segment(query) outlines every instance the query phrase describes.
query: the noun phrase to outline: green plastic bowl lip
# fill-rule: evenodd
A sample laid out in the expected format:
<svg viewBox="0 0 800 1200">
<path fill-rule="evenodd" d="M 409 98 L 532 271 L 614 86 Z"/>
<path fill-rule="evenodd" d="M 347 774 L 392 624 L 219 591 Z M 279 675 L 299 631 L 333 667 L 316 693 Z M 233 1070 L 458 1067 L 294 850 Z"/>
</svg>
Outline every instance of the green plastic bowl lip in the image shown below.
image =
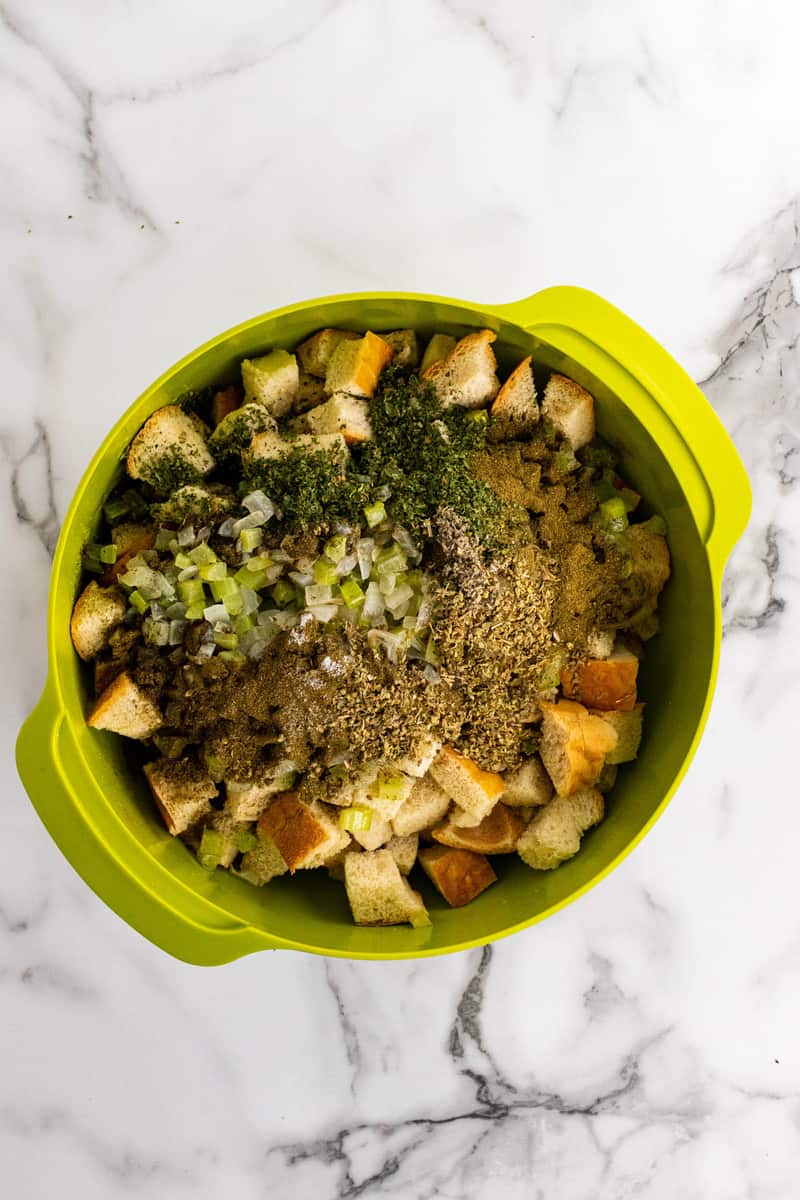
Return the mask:
<svg viewBox="0 0 800 1200">
<path fill-rule="evenodd" d="M 655 363 L 648 363 L 645 374 L 670 364 L 697 397 L 699 391 L 662 347 L 612 305 L 583 288 L 551 288 L 511 303 L 483 305 L 435 294 L 386 291 L 335 294 L 296 302 L 248 319 L 207 340 L 166 370 L 122 413 L 92 457 L 77 486 L 64 519 L 53 560 L 48 606 L 48 637 L 49 671 L 42 697 L 28 721 L 45 714 L 49 728 L 74 719 L 62 691 L 56 647 L 65 634 L 56 607 L 56 583 L 62 566 L 67 534 L 98 465 L 105 460 L 132 410 L 143 407 L 170 379 L 203 354 L 264 321 L 340 303 L 409 301 L 443 305 L 483 317 L 488 323 L 505 321 L 531 333 L 533 324 L 560 324 L 555 316 L 549 323 L 544 312 L 548 305 L 588 306 L 590 318 L 617 319 L 623 332 L 644 339 L 639 349 L 645 357 L 655 352 Z M 242 922 L 237 926 L 229 912 L 206 897 L 198 897 L 207 909 L 230 924 L 230 929 L 208 927 L 208 935 L 217 940 L 220 953 L 210 952 L 202 961 L 220 963 L 263 948 L 284 948 L 333 957 L 374 960 L 410 959 L 428 957 L 479 947 L 528 928 L 572 903 L 600 882 L 631 853 L 663 813 L 685 775 L 703 733 L 714 692 L 720 655 L 722 614 L 719 599 L 719 588 L 724 558 L 716 563 L 709 557 L 713 597 L 713 653 L 702 713 L 679 770 L 652 815 L 621 850 L 581 886 L 536 915 L 481 937 L 431 949 L 365 952 L 312 945 L 267 934 Z M 718 427 L 737 463 L 741 478 L 734 481 L 738 489 L 735 528 L 725 551 L 725 558 L 745 527 L 750 508 L 749 484 L 722 425 Z M 156 862 L 159 872 L 177 883 L 167 868 Z M 19 760 L 26 722 L 17 743 Z M 596 339 L 598 346 L 607 345 L 600 330 Z M 575 327 L 588 337 L 593 335 L 578 323 Z M 567 316 L 565 328 L 573 328 L 572 316 Z M 193 957 L 186 961 L 201 962 Z"/>
</svg>

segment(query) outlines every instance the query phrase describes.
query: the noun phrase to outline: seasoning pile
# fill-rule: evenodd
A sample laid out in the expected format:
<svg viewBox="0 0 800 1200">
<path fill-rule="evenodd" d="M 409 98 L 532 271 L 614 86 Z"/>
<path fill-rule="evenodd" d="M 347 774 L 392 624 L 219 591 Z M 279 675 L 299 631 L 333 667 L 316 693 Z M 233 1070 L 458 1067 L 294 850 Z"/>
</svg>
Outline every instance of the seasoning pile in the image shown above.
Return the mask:
<svg viewBox="0 0 800 1200">
<path fill-rule="evenodd" d="M 88 724 L 139 740 L 148 751 L 145 774 L 169 832 L 184 839 L 207 870 L 225 867 L 258 886 L 290 871 L 323 868 L 345 884 L 356 923 L 429 923 L 426 906 L 406 877 L 417 862 L 449 904 L 466 904 L 496 879 L 487 855 L 517 852 L 533 869 L 551 869 L 578 851 L 583 832 L 600 819 L 619 764 L 635 759 L 643 725 L 635 678 L 645 640 L 657 631 L 657 601 L 671 568 L 661 518 L 630 523 L 641 499 L 617 474 L 614 451 L 595 437 L 593 397 L 564 376 L 550 375 L 540 400 L 530 358 L 518 364 L 501 386 L 489 329 L 460 339 L 435 333 L 422 356 L 414 330 L 376 333 L 326 329 L 291 351 L 277 349 L 241 364 L 241 381 L 194 393 L 156 411 L 134 437 L 127 455 L 127 479 L 104 504 L 107 537 L 84 548 L 84 567 L 93 577 L 75 603 L 71 629 L 77 653 L 93 662 L 96 696 Z"/>
</svg>

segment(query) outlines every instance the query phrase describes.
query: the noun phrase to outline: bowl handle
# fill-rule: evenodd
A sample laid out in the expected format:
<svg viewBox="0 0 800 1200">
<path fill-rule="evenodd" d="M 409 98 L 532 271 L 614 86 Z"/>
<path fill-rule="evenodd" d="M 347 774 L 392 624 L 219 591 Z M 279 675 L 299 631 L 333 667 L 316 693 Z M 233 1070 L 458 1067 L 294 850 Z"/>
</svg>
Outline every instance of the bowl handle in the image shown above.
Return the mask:
<svg viewBox="0 0 800 1200">
<path fill-rule="evenodd" d="M 116 854 L 91 819 L 85 802 L 87 789 L 96 788 L 58 702 L 53 686 L 49 682 L 37 706 L 22 726 L 16 743 L 16 761 L 20 778 L 43 823 L 73 868 L 105 903 L 146 938 L 179 959 L 197 965 L 220 965 L 257 950 L 280 948 L 280 944 L 258 930 L 239 921 L 181 883 L 129 833 L 124 858 Z M 79 791 L 72 781 L 81 781 Z"/>
<path fill-rule="evenodd" d="M 562 352 L 582 362 L 613 389 L 613 375 L 621 369 L 635 382 L 655 407 L 646 418 L 680 480 L 705 541 L 714 577 L 718 582 L 730 552 L 747 525 L 752 503 L 750 483 L 735 447 L 705 396 L 666 350 L 622 312 L 592 292 L 577 287 L 553 287 L 514 303 L 495 307 L 492 311 L 502 318 L 520 326 Z"/>
</svg>

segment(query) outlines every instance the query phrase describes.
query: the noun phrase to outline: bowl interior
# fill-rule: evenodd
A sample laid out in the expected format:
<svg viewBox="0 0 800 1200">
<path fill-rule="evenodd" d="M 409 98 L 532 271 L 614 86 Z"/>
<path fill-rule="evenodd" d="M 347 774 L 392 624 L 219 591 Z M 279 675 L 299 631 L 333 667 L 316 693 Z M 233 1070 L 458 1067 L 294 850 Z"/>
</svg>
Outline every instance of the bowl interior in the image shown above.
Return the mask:
<svg viewBox="0 0 800 1200">
<path fill-rule="evenodd" d="M 548 344 L 492 312 L 443 302 L 399 297 L 341 299 L 302 306 L 250 322 L 199 351 L 168 374 L 138 400 L 109 434 L 80 486 L 62 536 L 61 568 L 54 582 L 52 663 L 67 716 L 86 766 L 99 787 L 86 799 L 87 814 L 122 863 L 130 837 L 189 890 L 200 894 L 230 914 L 288 944 L 317 951 L 381 957 L 437 952 L 491 939 L 540 917 L 592 884 L 642 834 L 668 796 L 693 743 L 706 701 L 713 666 L 715 634 L 715 601 L 705 549 L 686 500 L 668 461 L 637 416 L 637 392 L 618 387 L 613 395 L 605 382 Z M 513 855 L 494 860 L 500 881 L 464 910 L 449 909 L 422 876 L 417 880 L 434 918 L 430 930 L 354 928 L 342 886 L 321 871 L 300 873 L 257 890 L 223 871 L 206 873 L 183 844 L 166 834 L 138 767 L 137 748 L 110 734 L 89 730 L 82 721 L 91 693 L 90 672 L 79 663 L 69 643 L 68 620 L 79 582 L 80 547 L 95 533 L 104 496 L 119 475 L 125 446 L 148 414 L 188 389 L 235 378 L 241 358 L 279 346 L 290 348 L 308 334 L 325 325 L 382 330 L 412 326 L 424 334 L 439 331 L 460 335 L 484 325 L 498 330 L 496 349 L 501 366 L 508 368 L 528 353 L 544 368 L 558 369 L 582 382 L 596 396 L 598 430 L 620 450 L 622 473 L 645 498 L 647 509 L 661 513 L 667 519 L 674 572 L 661 601 L 662 632 L 649 643 L 640 678 L 640 695 L 647 703 L 644 738 L 638 762 L 621 768 L 604 823 L 585 836 L 579 855 L 553 872 L 532 872 Z"/>
</svg>

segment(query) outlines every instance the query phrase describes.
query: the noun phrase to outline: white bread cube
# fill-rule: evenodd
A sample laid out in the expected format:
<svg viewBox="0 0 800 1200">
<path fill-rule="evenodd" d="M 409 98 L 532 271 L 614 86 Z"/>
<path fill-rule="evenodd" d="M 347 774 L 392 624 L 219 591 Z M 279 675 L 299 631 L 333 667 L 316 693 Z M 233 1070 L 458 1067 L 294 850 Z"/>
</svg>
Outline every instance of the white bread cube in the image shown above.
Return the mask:
<svg viewBox="0 0 800 1200">
<path fill-rule="evenodd" d="M 191 760 L 178 760 L 160 759 L 144 765 L 144 773 L 169 833 L 173 836 L 183 833 L 202 817 L 209 815 L 212 811 L 210 802 L 217 794 L 217 787 L 201 768 Z"/>
<path fill-rule="evenodd" d="M 614 729 L 600 717 L 593 715 L 581 704 L 567 699 L 556 703 L 542 702 L 541 706 L 543 715 L 540 751 L 541 758 L 559 796 L 570 796 L 594 784 L 599 776 L 607 756 L 617 744 L 617 735 Z"/>
<path fill-rule="evenodd" d="M 176 405 L 167 405 L 157 410 L 143 425 L 132 441 L 127 454 L 126 467 L 131 478 L 140 479 L 149 484 L 161 495 L 167 495 L 183 483 L 192 482 L 209 474 L 215 468 L 215 461 L 207 445 L 208 429 L 194 413 L 188 412 Z"/>
<path fill-rule="evenodd" d="M 543 870 L 553 869 L 576 854 L 580 846 L 581 836 L 584 831 L 601 820 L 604 814 L 604 804 L 602 794 L 595 789 L 590 789 L 568 797 L 557 797 L 536 813 L 518 842 L 517 851 L 525 863 L 534 869 Z"/>
<path fill-rule="evenodd" d="M 164 501 L 151 509 L 159 522 L 182 524 L 188 521 L 205 523 L 219 519 L 235 505 L 236 499 L 232 491 L 219 484 L 193 483 L 181 486 Z"/>
<path fill-rule="evenodd" d="M 371 823 L 368 830 L 363 829 L 351 831 L 353 839 L 360 844 L 363 849 L 373 851 L 387 844 L 392 837 L 392 828 L 390 822 L 381 816 L 373 810 Z"/>
<path fill-rule="evenodd" d="M 297 346 L 296 352 L 301 368 L 306 372 L 314 376 L 324 379 L 332 355 L 342 341 L 350 340 L 354 341 L 360 339 L 361 335 L 353 331 L 327 328 L 319 331 L 305 340 Z"/>
<path fill-rule="evenodd" d="M 440 821 L 446 814 L 450 805 L 450 798 L 429 774 L 415 782 L 407 799 L 394 815 L 392 822 L 394 834 L 399 837 L 404 837 L 429 828 Z"/>
<path fill-rule="evenodd" d="M 535 756 L 520 764 L 519 768 L 504 773 L 505 789 L 502 803 L 515 808 L 544 805 L 553 798 L 553 785 L 539 757 Z"/>
<path fill-rule="evenodd" d="M 303 414 L 323 403 L 327 397 L 325 392 L 323 380 L 308 372 L 300 370 L 298 390 L 293 405 L 293 412 L 297 414 Z"/>
<path fill-rule="evenodd" d="M 545 387 L 541 411 L 544 418 L 548 419 L 564 437 L 574 452 L 590 442 L 595 436 L 594 400 L 590 393 L 574 381 L 562 375 L 552 374 Z"/>
<path fill-rule="evenodd" d="M 298 391 L 299 381 L 299 370 L 296 356 L 282 349 L 276 349 L 261 357 L 243 360 L 241 368 L 246 402 L 254 401 L 260 403 L 276 418 L 284 417 L 290 410 Z"/>
<path fill-rule="evenodd" d="M 383 332 L 379 335 L 390 347 L 393 353 L 392 364 L 409 368 L 416 367 L 419 362 L 419 345 L 417 336 L 415 331 L 411 329 L 405 329 L 389 332 Z"/>
<path fill-rule="evenodd" d="M 255 435 L 243 457 L 246 466 L 250 466 L 257 462 L 280 458 L 291 453 L 295 450 L 301 450 L 305 453 L 328 452 L 335 451 L 343 463 L 349 458 L 349 451 L 342 435 L 337 433 L 315 435 L 301 434 L 290 440 L 283 438 L 280 434 L 268 431 Z"/>
<path fill-rule="evenodd" d="M 492 405 L 491 414 L 493 419 L 500 422 L 510 435 L 517 436 L 532 429 L 539 422 L 539 411 L 530 355 L 514 369 L 500 389 Z"/>
<path fill-rule="evenodd" d="M 257 846 L 243 855 L 239 874 L 249 882 L 257 886 L 261 886 L 269 882 L 274 878 L 287 874 L 288 868 L 276 845 L 269 837 L 259 834 Z"/>
<path fill-rule="evenodd" d="M 642 736 L 644 703 L 637 703 L 631 711 L 597 711 L 593 714 L 605 720 L 615 732 L 617 736 L 616 746 L 607 755 L 605 761 L 607 766 L 614 766 L 635 760 L 637 756 Z"/>
<path fill-rule="evenodd" d="M 276 429 L 275 419 L 262 403 L 250 402 L 244 404 L 222 419 L 216 427 L 209 440 L 209 447 L 217 457 L 223 458 L 241 454 L 250 444 L 254 435 L 269 431 L 274 433 Z"/>
<path fill-rule="evenodd" d="M 428 924 L 427 912 L 419 894 L 413 890 L 402 875 L 392 854 L 387 848 L 375 851 L 347 854 L 344 860 L 345 888 L 356 925 L 391 925 L 409 922 L 416 924 Z"/>
<path fill-rule="evenodd" d="M 420 373 L 424 377 L 429 368 L 436 363 L 445 360 L 456 347 L 456 338 L 446 334 L 437 333 L 432 336 L 425 350 L 420 366 Z"/>
<path fill-rule="evenodd" d="M 498 774 L 482 770 L 477 764 L 451 747 L 444 747 L 431 766 L 430 773 L 455 804 L 469 816 L 479 821 L 486 817 L 503 794 L 505 786 L 502 777 Z"/>
<path fill-rule="evenodd" d="M 257 820 L 280 789 L 273 785 L 260 783 L 243 783 L 228 779 L 226 783 L 226 793 L 225 810 L 235 821 L 253 821 Z"/>
<path fill-rule="evenodd" d="M 341 435 L 347 443 L 361 443 L 371 440 L 372 432 L 367 402 L 343 392 L 337 392 L 327 402 L 312 409 L 305 414 L 305 422 L 312 435 Z"/>
<path fill-rule="evenodd" d="M 614 648 L 615 634 L 614 630 L 605 630 L 595 629 L 588 634 L 586 655 L 592 659 L 606 659 L 610 657 Z"/>
<path fill-rule="evenodd" d="M 495 397 L 499 389 L 499 382 L 496 372 L 496 361 L 492 346 L 497 334 L 486 328 L 468 335 L 459 341 L 449 355 L 426 369 L 422 377 L 432 383 L 443 404 L 474 408 L 482 407 Z"/>
<path fill-rule="evenodd" d="M 376 778 L 367 785 L 365 794 L 361 800 L 356 802 L 364 803 L 385 820 L 392 821 L 409 797 L 415 784 L 415 780 L 391 768 L 381 768 Z M 381 774 L 385 770 L 392 778 L 397 780 L 397 787 L 393 789 L 393 794 L 390 798 L 382 797 L 378 794 L 380 786 Z"/>
<path fill-rule="evenodd" d="M 416 862 L 419 844 L 419 838 L 417 834 L 402 836 L 394 836 L 386 844 L 386 848 L 393 856 L 401 873 L 407 877 Z"/>
<path fill-rule="evenodd" d="M 397 768 L 403 772 L 416 778 L 421 778 L 426 775 L 442 747 L 441 742 L 428 733 L 422 733 L 416 737 L 408 754 L 396 762 Z"/>
<path fill-rule="evenodd" d="M 220 867 L 227 869 L 232 865 L 239 851 L 237 841 L 239 833 L 248 830 L 250 823 L 246 822 L 237 822 L 226 812 L 213 811 L 189 830 L 184 839 L 196 852 L 200 852 L 203 832 L 207 829 L 222 835 L 223 843 L 218 863 Z"/>
<path fill-rule="evenodd" d="M 382 338 L 368 331 L 363 337 L 355 341 L 341 341 L 330 358 L 325 377 L 325 390 L 331 396 L 341 392 L 361 398 L 370 398 L 374 393 L 380 374 L 392 357 L 392 349 Z"/>
<path fill-rule="evenodd" d="M 91 659 L 107 646 L 109 634 L 121 623 L 127 610 L 127 600 L 121 588 L 113 586 L 107 588 L 101 587 L 93 580 L 87 586 L 75 602 L 70 620 L 70 632 L 73 644 L 80 657 L 85 661 Z"/>
<path fill-rule="evenodd" d="M 87 717 L 87 724 L 93 728 L 110 731 L 137 740 L 148 738 L 163 724 L 163 718 L 159 708 L 136 684 L 127 671 L 122 671 L 106 688 L 95 702 Z"/>
</svg>

